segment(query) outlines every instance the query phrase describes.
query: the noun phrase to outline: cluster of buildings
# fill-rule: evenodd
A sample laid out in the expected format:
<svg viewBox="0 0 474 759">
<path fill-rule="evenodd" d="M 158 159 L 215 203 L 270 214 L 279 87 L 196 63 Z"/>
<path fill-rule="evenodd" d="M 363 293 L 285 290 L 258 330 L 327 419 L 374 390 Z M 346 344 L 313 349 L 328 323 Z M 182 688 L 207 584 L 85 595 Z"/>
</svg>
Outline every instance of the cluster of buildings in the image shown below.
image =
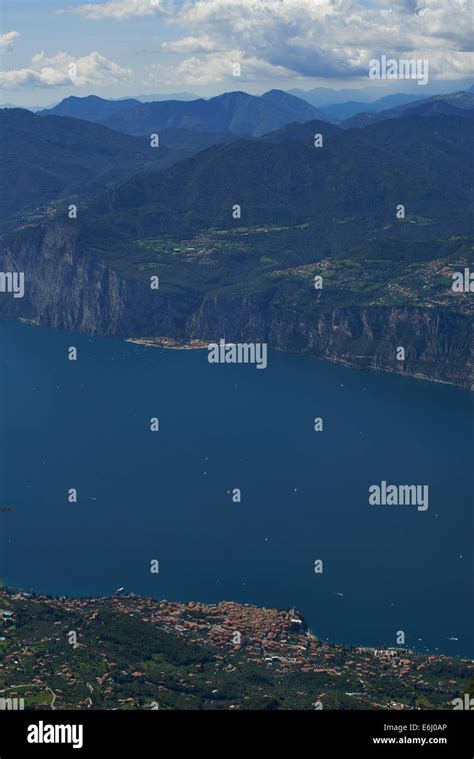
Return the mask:
<svg viewBox="0 0 474 759">
<path fill-rule="evenodd" d="M 49 607 L 80 615 L 86 624 L 106 610 L 136 618 L 183 639 L 202 644 L 212 650 L 216 659 L 233 671 L 244 661 L 270 668 L 280 675 L 300 673 L 322 676 L 321 685 L 367 703 L 367 698 L 375 708 L 407 708 L 407 701 L 390 700 L 389 694 L 398 693 L 435 695 L 436 703 L 447 705 L 456 692 L 459 676 L 471 678 L 474 674 L 474 662 L 454 660 L 440 654 L 427 656 L 408 649 L 395 647 L 378 649 L 365 647 L 349 647 L 317 640 L 307 627 L 303 616 L 296 609 L 285 610 L 264 608 L 228 601 L 212 604 L 193 602 L 183 603 L 115 593 L 111 598 L 88 599 L 28 597 L 28 601 L 42 607 L 46 601 Z M 48 686 L 48 672 L 54 671 L 66 687 L 75 685 L 77 675 L 68 660 L 56 665 L 48 645 L 32 662 L 30 685 L 37 689 Z M 15 645 L 6 652 L 0 665 L 0 674 L 13 676 L 21 659 L 31 657 L 38 641 L 21 640 L 13 636 Z M 106 661 L 106 674 L 96 678 L 96 685 L 105 697 L 112 696 L 114 662 Z M 3 624 L 4 639 L 10 637 L 8 627 L 14 623 L 14 612 L 1 608 L 2 594 L 0 590 L 0 618 Z M 64 640 L 63 621 L 53 621 L 53 628 L 58 632 L 50 638 L 50 642 Z M 127 674 L 139 681 L 144 675 L 140 668 Z M 23 594 L 16 594 L 11 600 L 21 600 Z M 107 656 L 97 651 L 99 657 Z"/>
<path fill-rule="evenodd" d="M 259 663 L 265 660 L 276 660 L 288 655 L 288 650 L 293 650 L 295 658 L 303 640 L 305 646 L 315 640 L 307 633 L 303 617 L 293 609 L 289 611 L 263 608 L 227 601 L 216 604 L 205 604 L 197 602 L 182 603 L 163 601 L 158 602 L 147 599 L 135 600 L 141 610 L 153 624 L 181 636 L 224 650 L 245 651 L 247 657 Z M 124 611 L 130 598 L 115 600 L 115 604 Z M 296 639 L 294 634 L 299 634 L 301 638 Z"/>
<path fill-rule="evenodd" d="M 334 678 L 349 674 L 358 676 L 362 680 L 378 677 L 394 677 L 432 687 L 434 683 L 423 680 L 423 675 L 433 665 L 447 661 L 447 657 L 440 655 L 426 656 L 402 647 L 377 649 L 366 647 L 348 647 L 318 640 L 307 628 L 303 615 L 296 610 L 269 609 L 227 601 L 214 604 L 195 602 L 182 603 L 162 600 L 157 601 L 132 595 L 115 596 L 112 601 L 115 608 L 123 613 L 134 614 L 166 631 L 220 650 L 224 654 L 232 651 L 241 652 L 247 660 L 276 667 L 284 674 L 293 671 L 324 674 Z M 440 690 L 446 688 L 446 683 L 440 680 L 438 684 Z M 466 663 L 474 674 L 474 665 Z"/>
</svg>

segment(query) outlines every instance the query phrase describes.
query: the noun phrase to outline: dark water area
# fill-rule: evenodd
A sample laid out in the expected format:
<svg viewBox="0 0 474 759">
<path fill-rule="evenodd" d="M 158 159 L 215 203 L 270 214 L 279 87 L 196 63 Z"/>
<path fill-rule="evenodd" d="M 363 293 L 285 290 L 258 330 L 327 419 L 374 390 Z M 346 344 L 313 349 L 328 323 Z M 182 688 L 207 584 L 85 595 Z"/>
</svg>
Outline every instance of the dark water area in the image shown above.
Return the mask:
<svg viewBox="0 0 474 759">
<path fill-rule="evenodd" d="M 354 645 L 395 645 L 397 631 L 404 631 L 408 647 L 474 657 L 472 557 L 472 394 L 462 389 L 393 375 L 351 369 L 303 356 L 270 351 L 265 371 L 250 365 L 209 365 L 206 350 L 177 351 L 129 344 L 118 338 L 96 338 L 3 321 L 0 327 L 0 506 L 10 505 L 13 511 L 0 513 L 0 575 L 2 582 L 25 590 L 64 595 L 108 595 L 123 585 L 126 591 L 172 600 L 235 601 L 273 607 L 297 607 L 318 637 Z M 369 485 L 390 483 L 429 485 L 429 507 L 423 512 L 415 505 L 369 506 Z M 78 361 L 68 361 L 67 347 L 77 346 Z M 150 432 L 150 418 L 159 417 L 160 432 Z M 68 489 L 77 488 L 78 503 L 68 502 Z M 314 417 L 323 417 L 323 432 L 314 431 Z M 159 574 L 150 573 L 150 561 L 159 561 Z M 241 489 L 241 503 L 233 502 L 233 488 Z M 323 561 L 323 573 L 314 573 L 315 560 Z"/>
</svg>

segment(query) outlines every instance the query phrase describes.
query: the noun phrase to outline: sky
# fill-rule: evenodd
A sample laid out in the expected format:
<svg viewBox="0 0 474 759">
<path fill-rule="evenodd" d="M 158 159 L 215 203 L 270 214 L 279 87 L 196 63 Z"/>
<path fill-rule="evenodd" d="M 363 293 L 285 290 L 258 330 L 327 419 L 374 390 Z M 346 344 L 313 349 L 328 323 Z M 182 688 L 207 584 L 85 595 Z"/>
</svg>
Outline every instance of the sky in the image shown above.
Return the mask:
<svg viewBox="0 0 474 759">
<path fill-rule="evenodd" d="M 474 77 L 472 0 L 93 0 L 3 0 L 0 33 L 0 102 L 26 106 L 48 106 L 70 95 L 82 96 L 92 94 L 113 98 L 147 94 L 187 92 L 204 97 L 239 89 L 256 95 L 270 89 L 355 88 L 373 88 L 374 98 L 393 92 L 414 92 L 425 95 L 458 90 L 470 85 Z M 369 80 L 369 62 L 384 55 L 396 59 L 417 58 L 429 62 L 429 83 L 424 87 L 411 80 Z"/>
</svg>

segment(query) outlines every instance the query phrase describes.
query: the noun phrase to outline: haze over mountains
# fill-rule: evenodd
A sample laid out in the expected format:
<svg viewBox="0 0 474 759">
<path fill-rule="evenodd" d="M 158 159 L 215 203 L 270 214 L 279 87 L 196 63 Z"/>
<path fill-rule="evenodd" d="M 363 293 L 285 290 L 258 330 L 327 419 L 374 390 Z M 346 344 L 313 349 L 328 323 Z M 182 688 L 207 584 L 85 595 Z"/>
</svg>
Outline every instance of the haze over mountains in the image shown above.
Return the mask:
<svg viewBox="0 0 474 759">
<path fill-rule="evenodd" d="M 258 98 L 238 91 L 206 100 L 141 103 L 134 99 L 111 101 L 93 96 L 67 98 L 53 108 L 34 115 L 23 109 L 0 110 L 0 138 L 4 164 L 1 212 L 4 218 L 52 201 L 83 193 L 85 199 L 143 172 L 161 172 L 185 158 L 205 150 L 194 162 L 184 164 L 196 189 L 189 204 L 179 186 L 165 192 L 171 218 L 182 200 L 209 224 L 224 223 L 222 218 L 212 220 L 205 209 L 215 208 L 215 200 L 201 201 L 208 195 L 207 186 L 216 184 L 218 176 L 233 176 L 233 194 L 246 201 L 246 214 L 251 213 L 252 222 L 276 220 L 279 214 L 286 224 L 304 220 L 309 200 L 317 207 L 341 211 L 353 208 L 356 200 L 384 197 L 386 202 L 395 203 L 397 196 L 411 197 L 419 177 L 434 169 L 414 144 L 428 143 L 427 151 L 439 150 L 440 134 L 445 139 L 445 125 L 452 124 L 452 137 L 461 143 L 474 108 L 474 92 L 465 92 L 433 97 L 372 113 L 358 114 L 337 126 L 321 119 L 322 114 L 306 102 L 281 91 L 273 90 Z M 292 144 L 297 142 L 305 145 L 302 155 L 274 154 L 268 143 Z M 422 165 L 406 167 L 400 161 L 409 144 Z M 425 119 L 444 115 L 439 134 L 434 134 Z M 462 144 L 460 169 L 453 179 L 459 180 L 470 158 Z M 391 136 L 398 141 L 397 160 L 390 168 Z M 224 208 L 232 200 L 225 189 L 214 194 Z M 314 133 L 324 133 L 324 150 L 314 150 Z M 388 128 L 360 132 L 360 128 L 389 120 Z M 248 140 L 264 137 L 263 143 L 231 146 L 242 137 Z M 278 210 L 268 202 L 276 175 L 280 177 L 274 189 Z M 160 148 L 150 148 L 150 135 L 159 131 Z M 397 178 L 414 174 L 405 189 L 397 185 Z M 454 152 L 440 161 L 448 173 Z M 415 191 L 426 200 L 431 195 L 420 187 Z M 178 167 L 183 189 L 190 184 Z M 383 190 L 379 185 L 384 176 L 391 176 Z M 228 145 L 226 149 L 207 150 L 216 145 Z M 254 189 L 263 183 L 269 192 Z M 259 217 L 262 202 L 268 209 Z M 434 163 L 441 177 L 440 162 Z M 382 147 L 386 152 L 382 157 L 377 151 Z M 393 103 L 392 95 L 383 102 Z M 405 142 L 400 143 L 400 129 Z"/>
<path fill-rule="evenodd" d="M 242 92 L 231 92 L 207 100 L 201 99 L 190 101 L 171 101 L 144 103 L 132 100 L 122 101 L 108 101 L 92 96 L 85 98 L 68 97 L 55 107 L 41 112 L 41 115 L 73 116 L 102 123 L 112 129 L 134 135 L 149 134 L 161 129 L 182 128 L 208 132 L 231 132 L 235 134 L 260 135 L 277 128 L 291 121 L 307 121 L 313 118 L 324 118 L 312 105 L 279 90 L 272 90 L 259 97 Z"/>
<path fill-rule="evenodd" d="M 463 79 L 455 86 L 446 82 L 446 87 L 441 88 L 437 84 L 437 92 L 433 92 L 433 88 L 417 87 L 408 91 L 391 92 L 387 95 L 384 87 L 370 85 L 360 88 L 335 89 L 326 87 L 318 87 L 307 90 L 295 88 L 286 91 L 278 90 L 294 96 L 333 118 L 340 120 L 350 117 L 358 112 L 370 112 L 383 110 L 430 97 L 434 98 L 445 97 L 455 91 L 474 92 L 474 84 Z M 86 97 L 118 103 L 137 102 L 147 103 L 151 102 L 209 100 L 219 96 L 201 96 L 188 92 L 178 92 L 174 93 L 152 93 L 138 94 L 134 93 L 117 98 L 97 98 L 93 95 Z M 65 98 L 48 105 L 29 105 L 9 103 L 0 104 L 0 108 L 25 108 L 34 112 L 49 111 L 71 98 Z M 76 99 L 85 99 L 72 96 L 73 103 Z M 68 112 L 62 115 L 73 115 Z"/>
<path fill-rule="evenodd" d="M 184 102 L 194 101 L 191 107 L 177 106 L 173 97 L 157 96 L 130 98 L 118 100 L 108 100 L 93 95 L 84 97 L 70 96 L 54 106 L 38 111 L 42 115 L 69 116 L 103 123 L 121 131 L 144 129 L 143 122 L 162 123 L 164 119 L 172 119 L 176 122 L 203 128 L 202 118 L 214 111 L 222 129 L 233 131 L 229 122 L 223 123 L 219 110 L 222 105 L 225 107 L 230 95 L 234 95 L 234 102 L 227 106 L 236 112 L 232 114 L 232 121 L 238 125 L 242 117 L 236 110 L 255 110 L 257 119 L 261 114 L 261 110 L 257 110 L 257 101 L 255 96 L 238 93 L 242 96 L 238 104 L 234 93 L 228 93 L 211 99 L 201 99 L 192 97 L 178 98 Z M 308 107 L 305 98 L 296 98 L 290 93 L 274 90 L 261 96 L 269 107 L 271 103 L 284 111 L 284 119 L 290 114 L 293 120 L 307 120 L 314 118 L 338 122 L 363 112 L 377 112 L 423 99 L 421 95 L 396 94 L 383 97 L 371 103 L 360 101 L 340 102 L 317 109 L 312 106 Z M 174 106 L 162 107 L 140 108 L 141 104 L 154 102 L 174 102 Z M 283 114 L 269 112 L 265 118 L 275 118 L 273 126 L 277 128 Z M 133 108 L 137 109 L 127 115 L 123 112 Z M 216 127 L 210 131 L 220 131 L 217 121 Z M 123 118 L 113 118 L 121 112 Z M 253 133 L 251 125 L 247 133 Z"/>
<path fill-rule="evenodd" d="M 157 130 L 177 128 L 203 132 L 258 136 L 279 128 L 292 121 L 303 122 L 315 119 L 341 124 L 346 129 L 400 116 L 406 109 L 417 108 L 419 115 L 449 113 L 451 108 L 473 108 L 474 92 L 472 87 L 465 91 L 427 97 L 421 95 L 400 93 L 386 96 L 369 103 L 361 101 L 340 102 L 317 109 L 299 97 L 279 90 L 272 90 L 258 97 L 241 92 L 226 93 L 215 98 L 174 101 L 141 102 L 135 98 L 111 101 L 91 95 L 83 98 L 70 96 L 51 108 L 39 111 L 41 116 L 51 115 L 68 116 L 96 122 L 125 133 L 137 135 L 149 134 Z"/>
<path fill-rule="evenodd" d="M 82 119 L 95 122 L 100 122 L 121 111 L 133 106 L 139 105 L 140 101 L 136 99 L 110 100 L 92 95 L 84 97 L 69 96 L 51 108 L 41 110 L 38 115 L 45 116 L 64 116 Z"/>
<path fill-rule="evenodd" d="M 397 92 L 386 95 L 383 88 L 371 85 L 360 88 L 335 89 L 327 87 L 318 87 L 307 90 L 296 88 L 290 89 L 288 92 L 308 102 L 320 110 L 334 105 L 352 102 L 367 103 L 366 111 L 372 110 L 372 106 L 381 101 L 387 100 L 387 107 L 394 107 L 409 101 L 405 98 L 418 99 L 428 97 L 438 97 L 455 90 L 471 91 L 474 86 L 469 80 L 462 80 L 454 86 L 437 87 L 437 92 L 426 92 L 424 87 L 417 86 L 409 92 Z"/>
<path fill-rule="evenodd" d="M 381 111 L 424 99 L 424 95 L 419 95 L 400 93 L 382 97 L 372 102 L 353 100 L 346 101 L 321 107 L 320 110 L 328 119 L 338 122 L 343 121 L 359 113 L 369 113 L 373 112 L 377 113 Z"/>
<path fill-rule="evenodd" d="M 230 93 L 208 100 L 152 102 L 144 104 L 135 99 L 112 101 L 94 96 L 67 98 L 56 106 L 34 115 L 25 109 L 5 109 L 0 112 L 0 147 L 4 169 L 0 183 L 1 196 L 0 211 L 3 221 L 19 213 L 33 211 L 38 205 L 44 210 L 49 202 L 68 197 L 72 199 L 81 194 L 89 198 L 102 189 L 144 171 L 161 171 L 181 159 L 216 144 L 232 142 L 240 137 L 267 132 L 293 121 L 307 121 L 318 116 L 319 112 L 307 103 L 280 91 L 272 91 L 259 98 L 242 93 Z M 150 149 L 150 134 L 159 131 L 160 148 Z"/>
<path fill-rule="evenodd" d="M 377 112 L 369 113 L 365 112 L 359 113 L 352 118 L 346 119 L 342 124 L 343 127 L 348 128 L 364 126 L 380 121 L 397 118 L 407 113 L 414 113 L 420 116 L 429 116 L 443 113 L 455 115 L 457 109 L 466 110 L 470 110 L 474 108 L 474 92 L 471 87 L 471 90 L 451 93 L 445 95 L 435 96 L 418 101 L 408 103 Z"/>
</svg>

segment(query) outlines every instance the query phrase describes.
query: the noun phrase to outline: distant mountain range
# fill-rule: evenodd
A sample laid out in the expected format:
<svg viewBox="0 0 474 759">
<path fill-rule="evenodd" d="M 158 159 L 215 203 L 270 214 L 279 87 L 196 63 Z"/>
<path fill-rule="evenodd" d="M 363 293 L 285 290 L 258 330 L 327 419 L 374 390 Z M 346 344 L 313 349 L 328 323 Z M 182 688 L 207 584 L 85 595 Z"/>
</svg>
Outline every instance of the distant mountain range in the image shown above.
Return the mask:
<svg viewBox="0 0 474 759">
<path fill-rule="evenodd" d="M 361 112 L 378 112 L 424 99 L 425 96 L 400 93 L 386 96 L 372 102 L 360 101 L 349 101 L 321 107 L 320 109 L 327 119 L 339 122 L 352 117 Z"/>
<path fill-rule="evenodd" d="M 140 101 L 136 99 L 110 100 L 92 95 L 84 97 L 69 96 L 56 105 L 50 108 L 39 111 L 39 115 L 44 116 L 64 116 L 83 119 L 88 121 L 99 122 L 106 120 L 113 115 L 133 106 L 140 105 Z"/>
<path fill-rule="evenodd" d="M 65 116 L 96 122 L 120 132 L 137 136 L 149 135 L 156 132 L 167 131 L 167 137 L 171 139 L 170 129 L 181 130 L 182 141 L 175 134 L 174 147 L 190 152 L 194 151 L 194 147 L 187 148 L 187 140 L 198 149 L 231 139 L 230 135 L 260 136 L 294 122 L 302 123 L 315 119 L 337 123 L 346 128 L 360 127 L 380 121 L 399 117 L 408 109 L 416 109 L 418 115 L 433 115 L 450 112 L 452 108 L 472 109 L 474 101 L 474 88 L 465 91 L 428 97 L 402 93 L 386 96 L 372 102 L 350 101 L 324 106 L 318 109 L 297 97 L 279 90 L 272 90 L 258 97 L 241 92 L 227 93 L 210 99 L 180 100 L 163 100 L 152 102 L 141 102 L 137 99 L 107 100 L 93 95 L 81 98 L 70 96 L 52 108 L 39 111 L 40 116 Z M 198 133 L 215 135 L 210 139 L 197 138 Z"/>
<path fill-rule="evenodd" d="M 143 102 L 148 102 L 172 100 L 177 100 L 188 101 L 198 99 L 198 96 L 190 93 L 181 92 L 179 93 L 157 94 L 143 94 L 135 96 L 125 97 L 114 99 L 111 102 L 123 103 L 124 101 Z M 45 106 L 28 106 L 9 103 L 0 104 L 0 109 L 7 108 L 23 108 L 35 113 L 41 111 L 51 110 L 60 103 L 56 102 L 49 105 L 45 108 Z M 97 96 L 86 96 L 92 98 L 95 100 L 104 100 L 104 98 L 100 98 Z M 73 96 L 74 99 L 80 99 Z"/>
<path fill-rule="evenodd" d="M 191 93 L 183 92 L 178 93 L 156 94 L 147 94 L 137 95 L 133 98 L 141 102 L 146 102 L 163 101 L 172 100 L 189 101 L 199 99 L 198 96 Z"/>
<path fill-rule="evenodd" d="M 373 103 L 384 99 L 382 87 L 372 84 L 371 85 L 356 89 L 335 89 L 324 87 L 313 88 L 309 90 L 297 89 L 292 89 L 288 92 L 308 102 L 317 108 L 320 109 L 333 105 L 356 101 L 359 102 Z M 397 93 L 386 96 L 388 98 L 394 98 L 394 100 L 388 107 L 394 107 L 402 102 L 397 103 L 395 98 L 402 98 L 413 95 L 413 99 L 428 96 L 423 92 L 419 92 L 425 88 L 417 87 L 414 92 L 408 93 Z M 466 91 L 474 91 L 474 84 L 467 81 L 461 81 L 456 89 Z M 438 96 L 444 92 L 435 93 L 431 92 L 431 96 Z"/>
<path fill-rule="evenodd" d="M 411 101 L 419 100 L 428 97 L 424 92 L 415 91 L 410 93 L 394 93 L 384 96 L 379 96 L 382 89 L 371 86 L 357 89 L 334 89 L 322 87 L 310 90 L 294 89 L 290 90 L 286 93 L 311 104 L 330 120 L 339 121 L 349 118 L 361 112 L 373 112 L 404 105 Z M 203 98 L 187 92 L 160 94 L 141 94 L 134 96 L 124 97 L 108 102 L 125 103 L 179 101 L 189 101 L 203 99 L 208 100 L 213 98 L 207 97 Z M 0 108 L 25 108 L 33 112 L 46 111 L 52 111 L 59 103 L 47 106 L 25 106 L 8 103 L 0 104 Z M 457 90 L 474 92 L 474 84 L 465 84 Z M 66 112 L 68 105 L 65 110 L 55 115 L 69 115 L 75 117 L 85 117 L 73 112 Z M 94 102 L 105 100 L 96 96 L 87 96 Z M 79 98 L 71 97 L 72 103 L 86 98 Z M 440 97 L 440 93 L 436 95 L 431 94 L 431 97 Z M 60 103 L 68 103 L 68 97 Z"/>
<path fill-rule="evenodd" d="M 275 89 L 258 98 L 238 91 L 207 100 L 142 103 L 135 100 L 111 101 L 93 96 L 67 98 L 55 107 L 35 115 L 23 109 L 0 110 L 0 146 L 3 162 L 1 212 L 3 219 L 64 198 L 79 195 L 87 199 L 124 181 L 120 190 L 113 189 L 114 202 L 128 196 L 137 222 L 153 193 L 169 206 L 164 216 L 171 230 L 224 224 L 229 205 L 237 196 L 245 207 L 246 223 L 299 223 L 323 212 L 364 214 L 370 206 L 375 212 L 379 197 L 386 208 L 400 197 L 414 197 L 430 211 L 440 203 L 417 180 L 433 171 L 421 146 L 439 151 L 434 168 L 442 182 L 443 172 L 449 173 L 453 160 L 459 156 L 460 164 L 450 182 L 460 179 L 469 160 L 464 144 L 457 143 L 444 155 L 445 124 L 450 122 L 453 138 L 473 123 L 474 92 L 462 92 L 436 97 L 346 119 L 339 127 L 320 119 L 318 110 L 287 93 Z M 433 134 L 426 119 L 442 115 L 447 117 Z M 148 180 L 137 177 L 145 172 L 161 173 L 182 162 L 164 176 Z M 324 134 L 324 149 L 319 151 L 312 146 L 315 132 Z M 159 131 L 160 147 L 152 150 L 149 135 Z M 133 192 L 147 203 L 136 211 Z M 389 120 L 392 127 L 363 130 Z M 402 165 L 410 150 L 410 166 Z M 291 144 L 300 143 L 297 154 Z M 437 191 L 437 198 L 443 197 L 443 188 Z M 463 182 L 460 192 L 469 192 Z M 246 138 L 245 147 L 236 141 Z M 194 160 L 181 162 L 198 153 Z M 398 142 L 401 130 L 404 142 Z M 391 143 L 397 140 L 396 152 Z M 450 206 L 449 196 L 443 202 Z"/>
<path fill-rule="evenodd" d="M 335 89 L 324 87 L 319 87 L 308 90 L 296 88 L 290 89 L 288 92 L 310 103 L 315 107 L 320 108 L 355 100 L 368 102 L 376 100 L 380 97 L 379 90 L 372 87 L 368 87 L 357 89 Z"/>
<path fill-rule="evenodd" d="M 42 106 L 21 106 L 10 103 L 6 103 L 0 104 L 0 110 L 5 109 L 22 109 L 27 110 L 33 113 L 35 113 L 39 111 L 44 110 Z M 51 108 L 54 106 L 50 106 Z"/>
<path fill-rule="evenodd" d="M 142 103 L 137 100 L 110 101 L 92 96 L 84 98 L 69 97 L 53 108 L 41 111 L 41 115 L 69 116 L 101 123 L 112 129 L 132 135 L 148 135 L 164 129 L 176 128 L 209 132 L 227 132 L 257 136 L 278 128 L 292 121 L 302 122 L 317 118 L 325 118 L 313 106 L 283 91 L 272 90 L 259 97 L 242 92 L 227 93 L 208 100 L 201 99 L 189 101 L 171 101 Z"/>
<path fill-rule="evenodd" d="M 414 113 L 419 116 L 431 116 L 439 114 L 451 114 L 455 115 L 458 109 L 469 110 L 474 108 L 474 91 L 472 90 L 458 92 L 426 98 L 421 101 L 410 102 L 402 105 L 377 112 L 368 112 L 360 113 L 351 118 L 346 119 L 341 125 L 345 128 L 360 127 L 366 126 L 370 124 L 389 119 L 395 119 L 400 117 L 407 113 Z"/>
</svg>

